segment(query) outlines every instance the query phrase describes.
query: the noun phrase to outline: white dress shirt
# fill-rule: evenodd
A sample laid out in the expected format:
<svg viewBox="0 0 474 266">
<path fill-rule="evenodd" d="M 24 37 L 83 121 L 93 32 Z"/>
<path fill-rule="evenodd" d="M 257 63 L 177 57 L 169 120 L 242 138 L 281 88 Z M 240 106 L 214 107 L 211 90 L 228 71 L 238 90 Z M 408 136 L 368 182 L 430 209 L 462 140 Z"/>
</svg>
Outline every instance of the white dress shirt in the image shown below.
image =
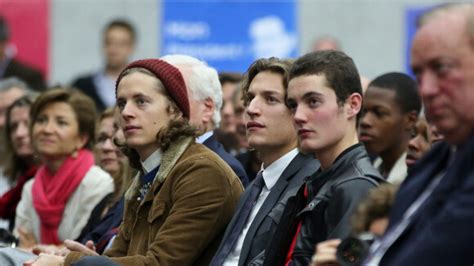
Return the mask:
<svg viewBox="0 0 474 266">
<path fill-rule="evenodd" d="M 263 177 L 264 181 L 264 185 L 261 192 L 254 205 L 247 221 L 237 241 L 235 246 L 226 259 L 223 265 L 226 266 L 234 265 L 238 265 L 238 263 L 244 240 L 249 229 L 260 208 L 261 208 L 265 200 L 280 177 L 285 169 L 287 168 L 290 163 L 298 154 L 298 150 L 295 148 L 278 159 L 271 164 L 267 167 L 261 170 Z"/>
<path fill-rule="evenodd" d="M 159 165 L 160 165 L 162 159 L 163 153 L 162 155 L 161 149 L 158 149 L 150 155 L 145 161 L 141 161 L 142 168 L 145 174 L 149 173 Z"/>
<path fill-rule="evenodd" d="M 200 144 L 204 143 L 206 140 L 212 136 L 213 136 L 213 131 L 209 131 L 205 133 L 196 138 L 196 142 Z"/>
<path fill-rule="evenodd" d="M 386 179 L 386 181 L 392 184 L 398 184 L 402 183 L 405 178 L 406 178 L 408 169 L 406 163 L 406 158 L 407 154 L 405 151 L 398 159 L 390 171 Z M 382 167 L 383 163 L 381 158 L 377 157 L 373 164 L 374 168 L 376 168 L 381 174 L 382 172 Z"/>
<path fill-rule="evenodd" d="M 93 78 L 93 81 L 96 86 L 97 90 L 97 93 L 107 107 L 112 107 L 115 103 L 115 88 L 116 78 L 110 76 L 105 73 L 105 69 L 95 74 Z"/>
</svg>

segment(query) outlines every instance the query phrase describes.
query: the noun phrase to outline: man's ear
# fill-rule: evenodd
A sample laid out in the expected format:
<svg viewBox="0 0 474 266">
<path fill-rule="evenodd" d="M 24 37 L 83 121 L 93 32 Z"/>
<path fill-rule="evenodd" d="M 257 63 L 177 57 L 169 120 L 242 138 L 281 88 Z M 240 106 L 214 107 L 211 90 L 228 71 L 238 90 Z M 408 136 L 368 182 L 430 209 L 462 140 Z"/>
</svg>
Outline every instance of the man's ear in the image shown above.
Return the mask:
<svg viewBox="0 0 474 266">
<path fill-rule="evenodd" d="M 216 107 L 214 101 L 209 97 L 203 101 L 204 106 L 203 115 L 203 122 L 211 122 L 213 117 L 214 112 Z"/>
<path fill-rule="evenodd" d="M 410 111 L 404 115 L 404 127 L 406 131 L 410 131 L 415 127 L 416 123 L 418 120 L 418 115 L 416 111 Z"/>
<path fill-rule="evenodd" d="M 348 118 L 352 118 L 357 116 L 357 115 L 360 111 L 362 107 L 362 95 L 358 93 L 353 93 L 347 98 L 346 102 L 347 106 L 347 112 Z"/>
</svg>

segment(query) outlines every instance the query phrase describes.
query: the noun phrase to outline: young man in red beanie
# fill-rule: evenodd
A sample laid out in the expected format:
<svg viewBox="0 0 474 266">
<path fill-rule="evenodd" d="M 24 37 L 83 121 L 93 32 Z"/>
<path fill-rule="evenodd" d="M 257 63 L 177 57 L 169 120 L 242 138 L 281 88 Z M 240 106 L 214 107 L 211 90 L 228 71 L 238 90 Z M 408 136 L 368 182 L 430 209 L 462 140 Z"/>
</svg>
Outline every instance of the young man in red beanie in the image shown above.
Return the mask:
<svg viewBox="0 0 474 266">
<path fill-rule="evenodd" d="M 132 166 L 140 170 L 125 196 L 125 207 L 123 221 L 110 249 L 103 253 L 107 258 L 105 263 L 103 257 L 88 257 L 74 265 L 108 264 L 133 265 L 208 265 L 221 239 L 223 231 L 232 217 L 237 201 L 242 191 L 242 185 L 231 169 L 214 153 L 200 144 L 195 143 L 195 131 L 189 124 L 190 109 L 184 80 L 179 70 L 170 64 L 158 59 L 148 59 L 133 62 L 124 69 L 118 78 L 116 88 L 117 106 L 121 115 L 120 120 L 126 142 L 124 149 Z M 78 252 L 70 252 L 64 259 L 47 255 L 40 256 L 37 263 L 48 262 L 51 266 L 62 262 L 68 266 L 85 254 Z M 96 255 L 91 252 L 86 252 L 90 255 Z"/>
</svg>

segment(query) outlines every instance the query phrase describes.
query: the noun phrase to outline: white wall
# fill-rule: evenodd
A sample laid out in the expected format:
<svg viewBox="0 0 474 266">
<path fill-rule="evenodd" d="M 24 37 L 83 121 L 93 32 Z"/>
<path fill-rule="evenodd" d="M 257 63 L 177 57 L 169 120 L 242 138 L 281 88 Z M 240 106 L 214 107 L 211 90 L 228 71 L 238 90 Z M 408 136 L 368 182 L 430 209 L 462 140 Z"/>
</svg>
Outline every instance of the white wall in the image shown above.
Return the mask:
<svg viewBox="0 0 474 266">
<path fill-rule="evenodd" d="M 77 75 L 97 70 L 101 67 L 103 61 L 101 56 L 102 42 L 102 31 L 105 25 L 111 20 L 118 17 L 127 19 L 136 27 L 138 35 L 136 51 L 133 58 L 157 57 L 159 29 L 157 26 L 159 21 L 158 15 L 160 11 L 158 1 L 152 0 L 53 0 L 51 10 L 51 28 L 52 32 L 51 41 L 50 59 L 51 71 L 50 84 L 53 85 L 57 82 L 69 84 Z"/>
<path fill-rule="evenodd" d="M 431 5 L 440 1 L 432 0 L 420 0 L 414 1 L 398 0 L 298 0 L 299 15 L 300 47 L 302 53 L 307 52 L 315 38 L 323 34 L 331 34 L 340 40 L 344 51 L 353 57 L 361 73 L 370 78 L 389 71 L 403 71 L 405 62 L 405 48 L 404 44 L 405 28 L 404 22 L 405 10 L 409 5 L 413 7 Z M 105 24 L 113 18 L 118 17 L 128 18 L 138 29 L 138 45 L 134 58 L 158 57 L 160 30 L 158 26 L 161 19 L 161 5 L 159 0 L 52 0 L 52 34 L 50 58 L 51 72 L 50 84 L 60 83 L 69 83 L 75 76 L 98 69 L 102 66 L 101 49 L 101 32 Z"/>
</svg>

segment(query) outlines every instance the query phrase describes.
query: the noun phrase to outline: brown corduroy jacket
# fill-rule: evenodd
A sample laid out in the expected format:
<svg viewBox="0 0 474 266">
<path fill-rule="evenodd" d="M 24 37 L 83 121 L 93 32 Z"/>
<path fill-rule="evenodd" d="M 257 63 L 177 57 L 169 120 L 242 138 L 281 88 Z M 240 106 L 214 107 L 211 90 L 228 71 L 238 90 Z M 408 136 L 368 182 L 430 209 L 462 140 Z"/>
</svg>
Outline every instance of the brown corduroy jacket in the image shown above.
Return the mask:
<svg viewBox="0 0 474 266">
<path fill-rule="evenodd" d="M 232 217 L 238 200 L 243 188 L 241 183 L 230 167 L 213 152 L 202 145 L 194 143 L 194 139 L 188 138 L 172 144 L 164 154 L 158 173 L 150 190 L 143 200 L 138 199 L 140 186 L 139 175 L 136 176 L 130 188 L 125 195 L 125 205 L 123 221 L 119 228 L 119 232 L 112 245 L 104 254 L 117 263 L 123 265 L 208 265 L 219 245 L 226 226 Z M 69 265 L 79 259 L 82 255 L 76 252 L 71 252 L 66 258 L 65 265 Z"/>
</svg>

